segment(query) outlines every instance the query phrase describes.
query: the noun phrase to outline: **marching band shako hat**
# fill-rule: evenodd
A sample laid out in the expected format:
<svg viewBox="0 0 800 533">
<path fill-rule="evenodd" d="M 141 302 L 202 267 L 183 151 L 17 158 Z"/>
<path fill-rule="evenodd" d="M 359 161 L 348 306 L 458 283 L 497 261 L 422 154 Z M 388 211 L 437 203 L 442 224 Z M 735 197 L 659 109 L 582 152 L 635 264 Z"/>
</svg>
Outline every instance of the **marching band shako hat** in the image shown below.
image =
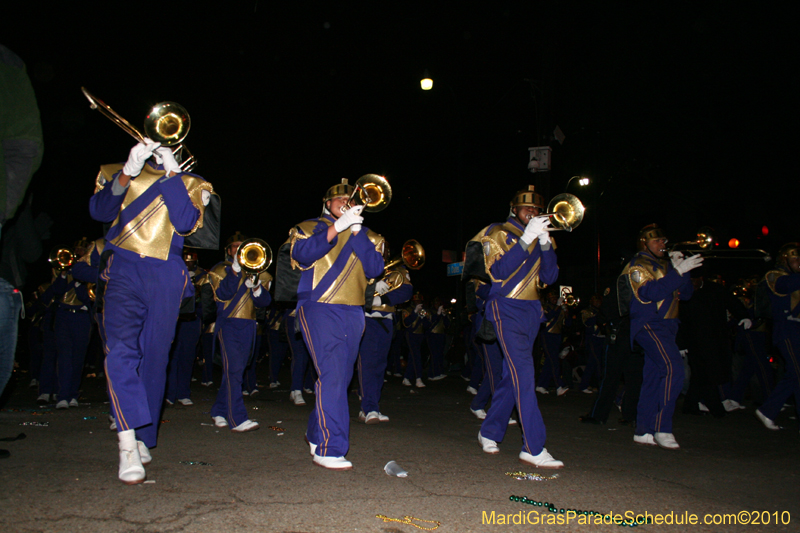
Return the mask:
<svg viewBox="0 0 800 533">
<path fill-rule="evenodd" d="M 660 227 L 656 224 L 650 224 L 640 229 L 637 245 L 637 250 L 642 251 L 646 249 L 647 242 L 658 239 L 667 239 L 666 235 Z"/>
<path fill-rule="evenodd" d="M 510 204 L 511 207 L 523 206 L 536 207 L 542 210 L 545 208 L 544 203 L 543 196 L 535 192 L 534 191 L 534 185 L 529 185 L 527 188 L 516 192 Z"/>
<path fill-rule="evenodd" d="M 800 257 L 800 242 L 791 242 L 782 246 L 779 250 L 777 255 L 775 264 L 778 267 L 788 268 L 788 259 L 791 257 Z"/>
<path fill-rule="evenodd" d="M 342 177 L 341 183 L 333 186 L 328 189 L 325 195 L 322 199 L 323 203 L 338 197 L 345 196 L 349 197 L 352 193 L 354 189 L 354 186 L 348 184 L 348 179 Z"/>
<path fill-rule="evenodd" d="M 236 242 L 244 242 L 248 238 L 239 231 L 236 231 L 231 237 L 230 236 L 226 242 L 225 248 L 226 247 L 227 248 L 232 244 Z"/>
</svg>

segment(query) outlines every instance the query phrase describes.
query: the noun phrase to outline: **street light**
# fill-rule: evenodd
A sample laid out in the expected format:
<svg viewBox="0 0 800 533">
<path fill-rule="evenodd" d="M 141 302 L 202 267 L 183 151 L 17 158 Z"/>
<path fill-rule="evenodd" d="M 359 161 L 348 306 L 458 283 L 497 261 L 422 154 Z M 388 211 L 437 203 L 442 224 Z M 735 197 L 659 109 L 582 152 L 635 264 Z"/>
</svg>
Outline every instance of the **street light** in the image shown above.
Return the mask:
<svg viewBox="0 0 800 533">
<path fill-rule="evenodd" d="M 421 89 L 426 91 L 431 90 L 433 85 L 433 81 L 430 77 L 427 69 L 423 72 L 423 77 L 420 82 Z"/>
<path fill-rule="evenodd" d="M 570 184 L 573 180 L 577 179 L 579 180 L 578 182 L 581 187 L 584 187 L 589 185 L 591 180 L 587 177 L 583 176 L 572 176 L 568 181 L 565 188 L 565 193 L 568 189 Z"/>
</svg>

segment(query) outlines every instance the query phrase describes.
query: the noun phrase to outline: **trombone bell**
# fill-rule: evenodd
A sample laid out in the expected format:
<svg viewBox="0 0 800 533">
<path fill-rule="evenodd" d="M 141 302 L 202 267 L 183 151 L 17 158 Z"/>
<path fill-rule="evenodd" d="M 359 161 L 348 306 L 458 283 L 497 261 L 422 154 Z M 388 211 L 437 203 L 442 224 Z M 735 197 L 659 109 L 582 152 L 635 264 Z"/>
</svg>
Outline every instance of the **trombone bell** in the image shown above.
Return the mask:
<svg viewBox="0 0 800 533">
<path fill-rule="evenodd" d="M 424 249 L 420 243 L 414 239 L 410 239 L 404 243 L 400 255 L 394 258 L 386 264 L 385 271 L 394 266 L 402 262 L 407 269 L 414 270 L 419 270 L 425 263 L 425 253 Z"/>
<path fill-rule="evenodd" d="M 150 111 L 145 119 L 144 125 L 145 135 L 155 142 L 159 142 L 164 146 L 172 146 L 181 143 L 188 134 L 191 124 L 191 120 L 189 115 L 185 108 L 179 104 L 167 101 L 155 105 Z"/>
<path fill-rule="evenodd" d="M 254 238 L 242 242 L 237 250 L 236 255 L 237 260 L 245 274 L 255 276 L 268 269 L 272 261 L 272 253 L 271 249 L 267 243 L 260 239 Z"/>
<path fill-rule="evenodd" d="M 570 232 L 580 225 L 584 216 L 585 208 L 577 197 L 567 192 L 554 196 L 548 205 L 546 213 L 537 217 L 549 217 L 553 228 L 548 228 L 548 231 L 558 231 L 562 230 Z"/>
<path fill-rule="evenodd" d="M 366 212 L 378 212 L 386 208 L 390 203 L 392 196 L 392 189 L 385 177 L 374 174 L 368 174 L 359 178 L 355 183 L 353 192 L 347 202 L 347 208 L 363 205 Z"/>
<path fill-rule="evenodd" d="M 57 271 L 62 271 L 72 266 L 76 259 L 74 254 L 70 249 L 55 247 L 50 254 L 48 260 Z"/>
</svg>

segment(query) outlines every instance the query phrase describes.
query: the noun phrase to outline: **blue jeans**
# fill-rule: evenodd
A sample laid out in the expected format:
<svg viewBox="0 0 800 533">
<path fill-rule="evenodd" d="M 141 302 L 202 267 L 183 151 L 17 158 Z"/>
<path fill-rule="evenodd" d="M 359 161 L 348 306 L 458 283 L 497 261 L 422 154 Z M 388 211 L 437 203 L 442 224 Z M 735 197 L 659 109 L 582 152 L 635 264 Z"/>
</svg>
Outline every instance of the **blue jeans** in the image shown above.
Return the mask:
<svg viewBox="0 0 800 533">
<path fill-rule="evenodd" d="M 22 307 L 22 297 L 20 292 L 4 279 L 0 278 L 0 395 L 4 389 L 13 371 L 17 338 L 19 313 Z"/>
</svg>

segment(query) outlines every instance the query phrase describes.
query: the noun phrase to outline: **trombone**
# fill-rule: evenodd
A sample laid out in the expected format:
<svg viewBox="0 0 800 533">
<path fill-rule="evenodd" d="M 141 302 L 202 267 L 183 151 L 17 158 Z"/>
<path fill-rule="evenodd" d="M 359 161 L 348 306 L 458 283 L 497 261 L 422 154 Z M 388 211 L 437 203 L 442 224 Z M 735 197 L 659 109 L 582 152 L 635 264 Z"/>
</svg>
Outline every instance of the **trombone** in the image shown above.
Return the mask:
<svg viewBox="0 0 800 533">
<path fill-rule="evenodd" d="M 714 259 L 760 259 L 768 263 L 772 259 L 771 255 L 766 251 L 761 249 L 723 250 L 716 250 L 712 248 L 719 242 L 716 237 L 712 228 L 704 227 L 697 231 L 697 239 L 692 241 L 684 241 L 676 243 L 669 248 L 669 252 L 678 251 L 691 253 L 693 255 L 700 255 L 705 258 Z M 679 247 L 685 247 L 680 250 Z M 752 254 L 750 255 L 741 255 L 743 254 Z M 695 247 L 695 249 L 689 248 L 690 247 Z"/>
<path fill-rule="evenodd" d="M 553 197 L 549 203 L 546 212 L 533 218 L 549 218 L 552 225 L 547 231 L 558 231 L 562 230 L 570 232 L 580 225 L 584 216 L 585 208 L 577 197 L 568 193 L 563 193 Z"/>
<path fill-rule="evenodd" d="M 388 290 L 392 290 L 403 284 L 403 274 L 396 271 L 390 271 L 390 268 L 401 263 L 407 268 L 411 270 L 419 270 L 425 264 L 425 253 L 424 249 L 420 243 L 414 239 L 410 239 L 403 244 L 401 254 L 386 263 L 383 276 L 383 280 L 390 286 Z"/>
<path fill-rule="evenodd" d="M 51 250 L 48 260 L 56 271 L 61 272 L 71 267 L 75 263 L 76 259 L 75 254 L 70 249 L 62 247 L 56 247 Z"/>
<path fill-rule="evenodd" d="M 236 258 L 244 274 L 248 276 L 254 284 L 261 273 L 267 270 L 271 264 L 273 255 L 270 247 L 263 239 L 253 238 L 242 242 L 236 252 Z"/>
<path fill-rule="evenodd" d="M 188 134 L 191 124 L 190 116 L 184 107 L 174 102 L 167 101 L 154 105 L 145 119 L 144 128 L 144 135 L 125 119 L 104 102 L 90 93 L 84 86 L 80 88 L 90 104 L 90 108 L 99 111 L 139 142 L 143 142 L 146 137 L 167 147 L 175 147 L 172 151 L 176 158 L 180 157 L 181 161 L 180 166 L 182 171 L 187 172 L 191 171 L 196 164 L 196 159 L 182 142 Z"/>
<path fill-rule="evenodd" d="M 390 203 L 392 196 L 392 189 L 385 177 L 374 174 L 366 174 L 358 179 L 354 185 L 354 189 L 346 203 L 343 210 L 346 210 L 359 205 L 363 205 L 366 212 L 378 212 L 386 208 Z"/>
</svg>

